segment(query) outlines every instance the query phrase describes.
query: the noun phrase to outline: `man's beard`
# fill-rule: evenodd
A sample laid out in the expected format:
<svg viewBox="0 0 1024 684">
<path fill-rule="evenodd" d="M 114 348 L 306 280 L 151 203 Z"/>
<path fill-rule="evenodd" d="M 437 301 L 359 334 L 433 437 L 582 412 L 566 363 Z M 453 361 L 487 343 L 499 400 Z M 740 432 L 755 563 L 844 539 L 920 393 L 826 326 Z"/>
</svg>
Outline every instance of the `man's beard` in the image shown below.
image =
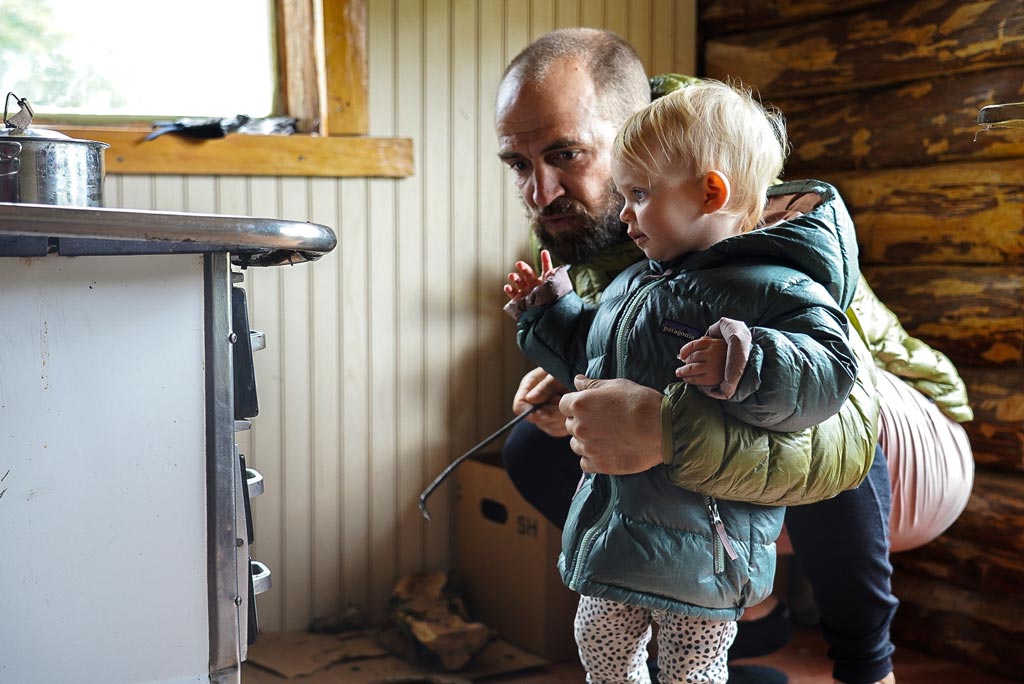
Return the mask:
<svg viewBox="0 0 1024 684">
<path fill-rule="evenodd" d="M 610 184 L 598 213 L 589 213 L 581 203 L 568 197 L 559 197 L 550 204 L 532 215 L 532 228 L 542 247 L 551 252 L 558 261 L 572 265 L 584 265 L 607 248 L 628 239 L 627 226 L 620 221 L 619 217 L 624 201 Z M 548 231 L 540 219 L 546 216 L 577 216 L 581 225 L 555 234 Z"/>
</svg>

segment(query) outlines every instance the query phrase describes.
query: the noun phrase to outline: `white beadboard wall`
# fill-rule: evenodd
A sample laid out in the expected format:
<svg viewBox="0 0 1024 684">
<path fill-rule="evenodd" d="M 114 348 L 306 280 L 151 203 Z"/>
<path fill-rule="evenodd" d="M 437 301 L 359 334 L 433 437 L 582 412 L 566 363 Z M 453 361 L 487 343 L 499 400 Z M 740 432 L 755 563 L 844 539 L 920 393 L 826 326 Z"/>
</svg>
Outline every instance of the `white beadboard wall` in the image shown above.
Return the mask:
<svg viewBox="0 0 1024 684">
<path fill-rule="evenodd" d="M 513 326 L 501 312 L 503 279 L 515 259 L 523 257 L 528 227 L 506 171 L 496 158 L 492 103 L 503 66 L 531 40 L 553 28 L 575 26 L 609 27 L 634 43 L 650 72 L 695 72 L 695 0 L 367 0 L 371 135 L 413 139 L 416 175 L 402 180 L 186 176 L 108 176 L 104 192 L 108 207 L 253 215 L 312 221 L 334 228 L 340 247 L 314 264 L 249 270 L 245 277 L 252 327 L 267 332 L 267 348 L 256 354 L 260 415 L 238 441 L 250 464 L 264 474 L 267 492 L 253 501 L 256 537 L 252 555 L 272 568 L 273 589 L 259 598 L 261 626 L 270 631 L 305 629 L 313 618 L 334 615 L 352 603 L 378 622 L 384 620 L 390 587 L 406 572 L 450 569 L 451 522 L 448 484 L 429 500 L 434 522 L 425 523 L 418 512 L 418 493 L 446 464 L 510 418 L 510 399 L 526 366 L 515 344 Z"/>
</svg>

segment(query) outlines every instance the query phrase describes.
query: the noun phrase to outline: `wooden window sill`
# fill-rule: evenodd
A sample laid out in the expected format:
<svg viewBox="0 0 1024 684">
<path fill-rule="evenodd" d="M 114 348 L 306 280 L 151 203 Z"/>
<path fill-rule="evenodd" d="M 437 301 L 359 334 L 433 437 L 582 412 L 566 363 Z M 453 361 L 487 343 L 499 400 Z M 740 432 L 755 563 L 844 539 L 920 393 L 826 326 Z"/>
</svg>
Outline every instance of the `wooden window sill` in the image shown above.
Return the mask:
<svg viewBox="0 0 1024 684">
<path fill-rule="evenodd" d="M 143 139 L 152 129 L 137 129 L 67 126 L 50 126 L 71 137 L 108 143 L 110 147 L 105 152 L 105 172 L 115 174 L 219 175 L 338 177 L 408 177 L 413 175 L 413 159 L 412 140 L 405 138 L 379 138 L 356 136 L 264 135 L 232 134 L 220 139 L 197 140 L 168 133 L 148 142 Z"/>
</svg>

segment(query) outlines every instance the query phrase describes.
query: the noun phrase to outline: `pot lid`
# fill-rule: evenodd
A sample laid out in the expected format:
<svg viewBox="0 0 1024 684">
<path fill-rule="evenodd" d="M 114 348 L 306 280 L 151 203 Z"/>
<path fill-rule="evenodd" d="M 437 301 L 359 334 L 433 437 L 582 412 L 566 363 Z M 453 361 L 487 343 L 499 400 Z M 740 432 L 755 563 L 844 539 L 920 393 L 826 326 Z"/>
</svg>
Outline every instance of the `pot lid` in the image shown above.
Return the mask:
<svg viewBox="0 0 1024 684">
<path fill-rule="evenodd" d="M 28 141 L 80 143 L 103 149 L 110 147 L 108 143 L 73 138 L 59 131 L 43 128 L 30 128 L 34 113 L 27 99 L 18 97 L 13 92 L 9 92 L 5 101 L 3 118 L 4 128 L 0 129 L 0 139 L 16 139 L 20 141 Z M 9 114 L 9 107 L 12 97 L 20 109 L 14 114 Z"/>
<path fill-rule="evenodd" d="M 0 138 L 11 138 L 41 140 L 78 141 L 61 132 L 55 130 L 38 128 L 7 128 L 0 131 Z"/>
</svg>

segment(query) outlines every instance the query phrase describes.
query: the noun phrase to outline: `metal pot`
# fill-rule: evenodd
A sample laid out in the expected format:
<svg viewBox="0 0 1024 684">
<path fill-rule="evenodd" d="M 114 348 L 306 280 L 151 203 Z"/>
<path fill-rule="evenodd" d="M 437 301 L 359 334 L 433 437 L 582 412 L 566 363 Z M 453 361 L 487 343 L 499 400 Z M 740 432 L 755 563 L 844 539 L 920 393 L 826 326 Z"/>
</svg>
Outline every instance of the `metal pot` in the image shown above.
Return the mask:
<svg viewBox="0 0 1024 684">
<path fill-rule="evenodd" d="M 8 118 L 5 104 L 4 121 L 8 129 L 0 132 L 0 201 L 66 206 L 103 206 L 102 197 L 104 173 L 104 151 L 109 145 L 103 142 L 75 139 L 56 131 L 30 128 L 32 110 L 26 100 L 16 98 L 22 110 Z"/>
</svg>

